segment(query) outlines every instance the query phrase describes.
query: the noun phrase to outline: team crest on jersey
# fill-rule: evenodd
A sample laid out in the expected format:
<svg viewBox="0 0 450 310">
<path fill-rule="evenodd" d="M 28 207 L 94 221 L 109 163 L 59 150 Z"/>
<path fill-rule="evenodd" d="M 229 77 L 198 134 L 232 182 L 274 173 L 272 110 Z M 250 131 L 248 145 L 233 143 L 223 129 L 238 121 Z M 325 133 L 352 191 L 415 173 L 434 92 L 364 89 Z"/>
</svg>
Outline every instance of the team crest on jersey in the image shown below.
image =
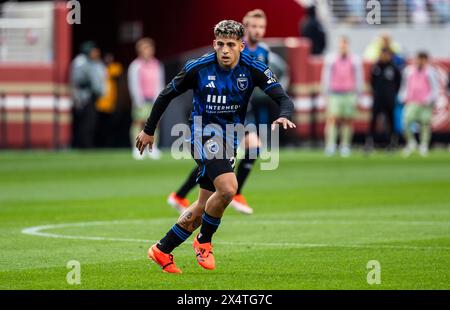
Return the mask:
<svg viewBox="0 0 450 310">
<path fill-rule="evenodd" d="M 247 89 L 248 87 L 248 79 L 244 74 L 240 74 L 238 79 L 237 80 L 237 86 L 239 90 L 243 91 Z"/>
<path fill-rule="evenodd" d="M 214 155 L 218 153 L 219 151 L 219 146 L 217 142 L 212 139 L 211 139 L 206 142 L 206 147 L 209 152 L 210 153 Z"/>
</svg>

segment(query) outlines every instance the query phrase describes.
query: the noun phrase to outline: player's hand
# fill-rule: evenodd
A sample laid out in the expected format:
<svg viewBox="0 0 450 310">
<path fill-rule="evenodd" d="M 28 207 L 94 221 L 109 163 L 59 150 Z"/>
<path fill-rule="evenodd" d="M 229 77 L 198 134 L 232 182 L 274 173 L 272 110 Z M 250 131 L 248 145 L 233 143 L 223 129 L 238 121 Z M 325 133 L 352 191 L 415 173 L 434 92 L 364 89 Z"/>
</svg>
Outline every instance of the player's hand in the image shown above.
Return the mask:
<svg viewBox="0 0 450 310">
<path fill-rule="evenodd" d="M 282 117 L 280 117 L 272 123 L 272 130 L 276 130 L 275 129 L 277 125 L 282 125 L 284 129 L 292 128 L 296 128 L 296 125 L 292 122 L 286 118 Z"/>
<path fill-rule="evenodd" d="M 152 146 L 154 142 L 154 136 L 151 136 L 147 134 L 143 131 L 141 131 L 136 138 L 136 147 L 139 151 L 142 156 L 146 146 L 147 146 L 148 144 L 150 152 L 152 150 Z"/>
</svg>

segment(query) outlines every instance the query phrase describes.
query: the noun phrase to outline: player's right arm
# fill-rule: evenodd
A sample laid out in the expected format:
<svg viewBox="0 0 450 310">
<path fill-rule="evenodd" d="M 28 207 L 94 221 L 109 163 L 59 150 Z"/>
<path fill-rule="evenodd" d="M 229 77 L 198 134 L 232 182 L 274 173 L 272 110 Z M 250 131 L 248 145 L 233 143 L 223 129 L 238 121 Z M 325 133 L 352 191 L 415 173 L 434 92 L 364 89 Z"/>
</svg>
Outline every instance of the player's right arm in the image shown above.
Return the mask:
<svg viewBox="0 0 450 310">
<path fill-rule="evenodd" d="M 130 95 L 132 100 L 132 104 L 136 106 L 141 106 L 144 102 L 144 101 L 140 87 L 139 82 L 139 65 L 138 61 L 134 60 L 130 65 L 128 69 L 128 87 Z"/>
<path fill-rule="evenodd" d="M 186 67 L 163 89 L 163 90 L 156 99 L 151 112 L 147 120 L 144 128 L 136 138 L 136 146 L 142 154 L 147 144 L 151 150 L 154 140 L 154 134 L 157 127 L 158 123 L 169 104 L 174 98 L 180 95 L 189 89 L 193 88 L 194 83 L 193 80 L 193 70 L 187 72 Z"/>
<path fill-rule="evenodd" d="M 273 131 L 276 125 L 281 125 L 285 129 L 292 128 L 296 128 L 296 125 L 291 121 L 294 105 L 292 101 L 286 93 L 280 84 L 276 76 L 268 66 L 263 67 L 258 64 L 253 68 L 253 78 L 257 87 L 258 86 L 261 89 L 280 107 L 280 112 L 279 116 L 272 124 L 272 129 Z"/>
</svg>

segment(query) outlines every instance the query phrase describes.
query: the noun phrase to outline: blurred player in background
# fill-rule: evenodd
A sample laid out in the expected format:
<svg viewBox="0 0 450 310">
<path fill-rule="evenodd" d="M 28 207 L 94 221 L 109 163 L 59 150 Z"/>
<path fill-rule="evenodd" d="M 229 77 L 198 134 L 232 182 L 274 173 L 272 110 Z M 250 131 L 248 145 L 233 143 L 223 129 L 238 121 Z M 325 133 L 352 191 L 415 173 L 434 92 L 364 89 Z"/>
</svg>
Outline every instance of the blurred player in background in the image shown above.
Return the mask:
<svg viewBox="0 0 450 310">
<path fill-rule="evenodd" d="M 97 121 L 95 139 L 95 147 L 112 147 L 113 136 L 112 119 L 117 105 L 118 89 L 118 80 L 123 72 L 123 68 L 121 64 L 115 60 L 113 53 L 106 53 L 104 57 L 104 62 L 106 66 L 106 82 L 105 94 L 96 101 Z"/>
<path fill-rule="evenodd" d="M 153 40 L 149 38 L 141 38 L 136 44 L 136 49 L 138 56 L 130 65 L 128 71 L 128 85 L 132 101 L 132 123 L 130 135 L 132 142 L 134 146 L 134 139 L 138 134 L 143 126 L 152 108 L 154 102 L 159 92 L 164 88 L 165 82 L 165 75 L 164 68 L 161 62 L 154 57 L 155 51 L 155 45 Z M 159 159 L 161 155 L 156 142 L 151 153 L 146 150 L 144 154 L 153 159 Z M 138 160 L 145 158 L 140 154 L 137 149 L 133 147 L 133 157 Z"/>
<path fill-rule="evenodd" d="M 80 48 L 80 54 L 75 57 L 71 64 L 70 76 L 70 80 L 74 105 L 73 106 L 73 138 L 72 145 L 76 148 L 90 148 L 94 147 L 94 142 L 97 116 L 95 104 L 98 99 L 105 94 L 106 86 L 106 79 L 107 75 L 106 68 L 101 59 L 101 51 L 94 41 L 87 41 L 82 44 Z"/>
<path fill-rule="evenodd" d="M 245 28 L 245 38 L 244 36 L 245 47 L 244 52 L 267 65 L 269 62 L 269 48 L 261 42 L 265 35 L 267 24 L 267 19 L 264 11 L 258 9 L 247 12 L 243 19 L 243 24 Z M 244 157 L 240 161 L 237 167 L 238 190 L 230 205 L 238 211 L 244 214 L 252 214 L 253 210 L 248 204 L 245 198 L 242 194 L 243 187 L 256 160 L 255 156 L 249 154 L 254 154 L 258 155 L 261 147 L 261 143 L 257 131 L 247 133 L 243 142 L 245 151 Z M 249 110 L 247 112 L 245 125 L 252 124 L 257 126 L 268 118 L 268 109 L 260 102 L 270 100 L 261 90 L 255 89 L 250 100 Z"/>
<path fill-rule="evenodd" d="M 171 100 L 192 88 L 194 92 L 191 133 L 191 143 L 193 156 L 198 166 L 199 175 L 198 180 L 200 187 L 198 200 L 181 215 L 177 222 L 160 241 L 151 247 L 148 252 L 149 257 L 162 267 L 163 271 L 171 273 L 182 273 L 175 265 L 171 252 L 188 238 L 201 225 L 200 233 L 195 237 L 193 245 L 198 264 L 209 271 L 215 268 L 215 261 L 213 253 L 212 236 L 218 228 L 225 210 L 237 192 L 238 182 L 233 168 L 237 149 L 239 142 L 234 133 L 227 134 L 226 125 L 236 125 L 244 123 L 250 97 L 255 86 L 263 89 L 280 107 L 280 115 L 272 124 L 282 125 L 284 129 L 296 127 L 290 120 L 293 109 L 293 104 L 267 65 L 244 53 L 244 26 L 236 21 L 225 20 L 218 23 L 214 29 L 215 39 L 213 43 L 215 52 L 195 60 L 187 62 L 184 68 L 166 87 L 158 97 L 144 128 L 136 139 L 136 146 L 141 154 L 147 146 L 152 147 L 156 126 Z M 210 129 L 213 123 L 222 129 Z M 201 127 L 197 122 L 201 118 Z"/>
<path fill-rule="evenodd" d="M 339 43 L 339 50 L 337 54 L 326 57 L 324 64 L 322 75 L 322 84 L 324 95 L 327 101 L 327 105 L 325 131 L 325 152 L 327 156 L 335 155 L 338 136 L 338 128 L 340 125 L 341 135 L 340 150 L 341 156 L 346 157 L 350 156 L 351 152 L 351 145 L 353 133 L 353 120 L 356 113 L 358 95 L 362 94 L 363 86 L 363 75 L 361 63 L 357 56 L 350 53 L 348 37 L 341 37 Z"/>
<path fill-rule="evenodd" d="M 431 137 L 431 118 L 433 110 L 433 105 L 439 94 L 439 83 L 436 70 L 429 64 L 429 55 L 425 52 L 419 52 L 417 56 L 414 64 L 410 65 L 405 69 L 401 93 L 401 98 L 405 105 L 404 112 L 404 131 L 407 144 L 404 150 L 404 155 L 408 156 L 417 149 L 417 145 L 412 126 L 415 122 L 420 124 L 420 146 L 419 151 L 422 156 L 428 155 L 429 144 Z"/>
<path fill-rule="evenodd" d="M 394 110 L 397 97 L 401 84 L 401 73 L 398 67 L 393 63 L 393 54 L 391 50 L 387 48 L 383 48 L 378 61 L 372 66 L 370 78 L 370 84 L 372 89 L 373 99 L 372 114 L 370 126 L 365 148 L 369 152 L 373 150 L 374 144 L 374 137 L 376 130 L 377 119 L 379 115 L 384 115 L 387 127 L 386 131 L 388 138 L 388 149 L 392 149 L 396 145 L 398 140 L 395 135 L 394 126 Z"/>
<path fill-rule="evenodd" d="M 269 64 L 269 48 L 261 42 L 266 32 L 267 20 L 265 13 L 258 8 L 247 13 L 243 19 L 243 24 L 245 28 L 245 34 L 244 41 L 245 45 L 244 52 L 267 65 Z M 244 158 L 238 163 L 237 172 L 238 188 L 237 193 L 231 202 L 231 206 L 243 214 L 252 214 L 253 210 L 248 204 L 245 198 L 241 193 L 244 184 L 256 160 L 255 156 L 250 156 L 250 154 L 258 154 L 261 146 L 261 142 L 258 136 L 257 132 L 251 132 L 246 135 L 244 140 L 245 152 Z M 175 208 L 182 212 L 189 206 L 189 202 L 186 198 L 187 194 L 196 186 L 197 172 L 196 167 L 182 185 L 177 192 L 171 193 L 168 198 L 168 203 Z M 252 123 L 258 126 L 262 115 L 268 114 L 267 108 L 265 110 L 259 102 L 271 100 L 263 92 L 255 89 L 251 99 L 251 103 L 247 112 L 246 120 L 246 124 Z M 277 64 L 281 62 L 276 58 Z"/>
</svg>

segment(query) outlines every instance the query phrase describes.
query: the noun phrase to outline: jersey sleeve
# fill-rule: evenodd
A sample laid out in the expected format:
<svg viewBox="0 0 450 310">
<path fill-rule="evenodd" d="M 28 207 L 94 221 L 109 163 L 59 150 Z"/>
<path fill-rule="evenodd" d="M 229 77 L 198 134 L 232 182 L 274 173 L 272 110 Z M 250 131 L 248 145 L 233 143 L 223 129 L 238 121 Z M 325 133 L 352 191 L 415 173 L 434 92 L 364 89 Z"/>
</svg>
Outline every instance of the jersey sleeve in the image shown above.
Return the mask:
<svg viewBox="0 0 450 310">
<path fill-rule="evenodd" d="M 196 70 L 192 70 L 188 71 L 185 66 L 182 71 L 179 72 L 172 80 L 169 84 L 169 85 L 172 89 L 174 91 L 180 94 L 184 93 L 188 90 L 193 88 L 194 84 L 194 71 Z"/>
<path fill-rule="evenodd" d="M 256 69 L 256 67 L 253 71 L 255 85 L 265 92 L 271 88 L 276 87 L 281 87 L 277 77 L 269 67 L 265 66 L 266 67 L 261 67 L 261 69 Z"/>
<path fill-rule="evenodd" d="M 263 68 L 255 68 L 253 71 L 255 85 L 262 89 L 267 95 L 279 105 L 280 109 L 280 113 L 279 117 L 283 117 L 289 119 L 291 119 L 294 107 L 294 105 L 292 101 L 286 93 L 279 82 L 278 79 L 271 69 L 267 67 Z"/>
<path fill-rule="evenodd" d="M 195 74 L 194 70 L 188 71 L 185 66 L 182 71 L 177 74 L 172 80 L 161 92 L 158 96 L 154 103 L 151 113 L 147 120 L 144 128 L 144 132 L 149 135 L 153 135 L 157 127 L 159 121 L 171 101 L 176 97 L 180 95 L 188 90 L 193 88 L 195 81 Z"/>
</svg>

